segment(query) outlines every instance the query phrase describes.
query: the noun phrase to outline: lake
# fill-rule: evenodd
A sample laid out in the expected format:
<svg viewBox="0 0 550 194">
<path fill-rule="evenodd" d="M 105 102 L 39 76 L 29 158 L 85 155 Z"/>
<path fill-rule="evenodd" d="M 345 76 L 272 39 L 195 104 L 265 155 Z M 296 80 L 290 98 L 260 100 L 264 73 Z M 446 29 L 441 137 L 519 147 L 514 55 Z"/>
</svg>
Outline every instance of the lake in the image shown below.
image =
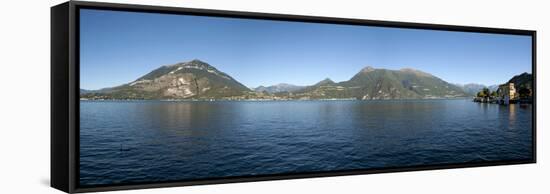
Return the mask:
<svg viewBox="0 0 550 194">
<path fill-rule="evenodd" d="M 128 101 L 80 101 L 80 186 L 202 179 L 206 178 L 291 173 L 395 167 L 489 161 L 532 159 L 532 105 L 505 105 L 473 103 L 470 99 L 453 100 L 340 101 L 226 101 L 204 102 Z"/>
</svg>

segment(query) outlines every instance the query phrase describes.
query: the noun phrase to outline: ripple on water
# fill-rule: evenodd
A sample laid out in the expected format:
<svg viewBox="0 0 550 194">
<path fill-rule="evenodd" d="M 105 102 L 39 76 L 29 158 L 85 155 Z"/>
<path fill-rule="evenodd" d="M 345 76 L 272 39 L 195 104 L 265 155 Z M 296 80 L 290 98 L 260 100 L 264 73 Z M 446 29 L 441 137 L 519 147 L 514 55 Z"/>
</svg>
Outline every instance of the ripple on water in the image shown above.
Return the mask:
<svg viewBox="0 0 550 194">
<path fill-rule="evenodd" d="M 495 105 L 482 106 L 463 100 L 436 100 L 432 101 L 400 101 L 362 102 L 352 101 L 278 102 L 263 103 L 245 102 L 184 103 L 176 102 L 157 103 L 149 102 L 81 102 L 80 159 L 80 185 L 86 185 L 200 179 L 204 178 L 344 170 L 377 168 L 520 159 L 528 159 L 532 156 L 531 143 L 531 107 L 512 108 Z"/>
</svg>

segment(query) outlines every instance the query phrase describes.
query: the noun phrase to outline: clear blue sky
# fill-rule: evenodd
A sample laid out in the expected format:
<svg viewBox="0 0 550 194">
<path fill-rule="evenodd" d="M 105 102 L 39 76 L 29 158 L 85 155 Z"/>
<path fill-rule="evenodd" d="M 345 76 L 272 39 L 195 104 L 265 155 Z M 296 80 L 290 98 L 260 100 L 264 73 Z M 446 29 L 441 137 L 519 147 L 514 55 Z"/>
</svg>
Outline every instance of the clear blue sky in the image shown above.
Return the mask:
<svg viewBox="0 0 550 194">
<path fill-rule="evenodd" d="M 347 80 L 366 66 L 389 69 L 414 68 L 430 73 L 452 83 L 478 83 L 489 85 L 504 83 L 515 75 L 525 72 L 531 73 L 531 37 L 525 36 L 405 29 L 276 21 L 223 18 L 146 13 L 91 10 L 81 10 L 81 79 L 81 89 L 96 89 L 115 86 L 130 82 L 147 73 L 161 66 L 197 59 L 207 62 L 249 87 L 265 86 L 280 83 L 287 83 L 299 85 L 310 85 L 328 77 L 337 82 Z"/>
</svg>

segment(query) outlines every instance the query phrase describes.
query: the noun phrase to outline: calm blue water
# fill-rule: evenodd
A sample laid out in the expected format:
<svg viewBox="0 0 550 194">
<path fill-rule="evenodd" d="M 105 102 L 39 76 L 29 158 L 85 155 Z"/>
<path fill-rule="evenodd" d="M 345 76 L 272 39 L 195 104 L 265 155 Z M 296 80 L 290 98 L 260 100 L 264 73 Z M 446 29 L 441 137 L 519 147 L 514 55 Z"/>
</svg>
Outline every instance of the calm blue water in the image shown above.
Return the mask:
<svg viewBox="0 0 550 194">
<path fill-rule="evenodd" d="M 217 177 L 378 168 L 480 161 L 493 161 L 531 158 L 532 105 L 512 105 L 508 106 L 474 103 L 469 100 L 418 100 L 414 101 L 332 101 L 204 102 L 116 101 L 109 102 L 89 101 L 80 101 L 80 185 L 116 184 L 196 179 Z"/>
</svg>

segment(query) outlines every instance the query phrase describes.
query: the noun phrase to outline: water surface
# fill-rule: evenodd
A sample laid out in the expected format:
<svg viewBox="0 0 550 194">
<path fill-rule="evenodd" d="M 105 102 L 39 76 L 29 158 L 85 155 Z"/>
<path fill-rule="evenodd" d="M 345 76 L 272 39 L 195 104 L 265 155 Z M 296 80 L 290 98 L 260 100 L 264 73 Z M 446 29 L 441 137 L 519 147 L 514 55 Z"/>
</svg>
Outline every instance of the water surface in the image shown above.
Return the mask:
<svg viewBox="0 0 550 194">
<path fill-rule="evenodd" d="M 127 101 L 80 101 L 80 182 L 81 186 L 108 184 L 118 184 L 199 179 L 221 177 L 345 170 L 487 161 L 532 159 L 532 105 L 504 105 L 474 103 L 469 100 L 409 100 L 405 101 L 262 101 L 256 102 L 234 101 L 199 102 Z"/>
</svg>

